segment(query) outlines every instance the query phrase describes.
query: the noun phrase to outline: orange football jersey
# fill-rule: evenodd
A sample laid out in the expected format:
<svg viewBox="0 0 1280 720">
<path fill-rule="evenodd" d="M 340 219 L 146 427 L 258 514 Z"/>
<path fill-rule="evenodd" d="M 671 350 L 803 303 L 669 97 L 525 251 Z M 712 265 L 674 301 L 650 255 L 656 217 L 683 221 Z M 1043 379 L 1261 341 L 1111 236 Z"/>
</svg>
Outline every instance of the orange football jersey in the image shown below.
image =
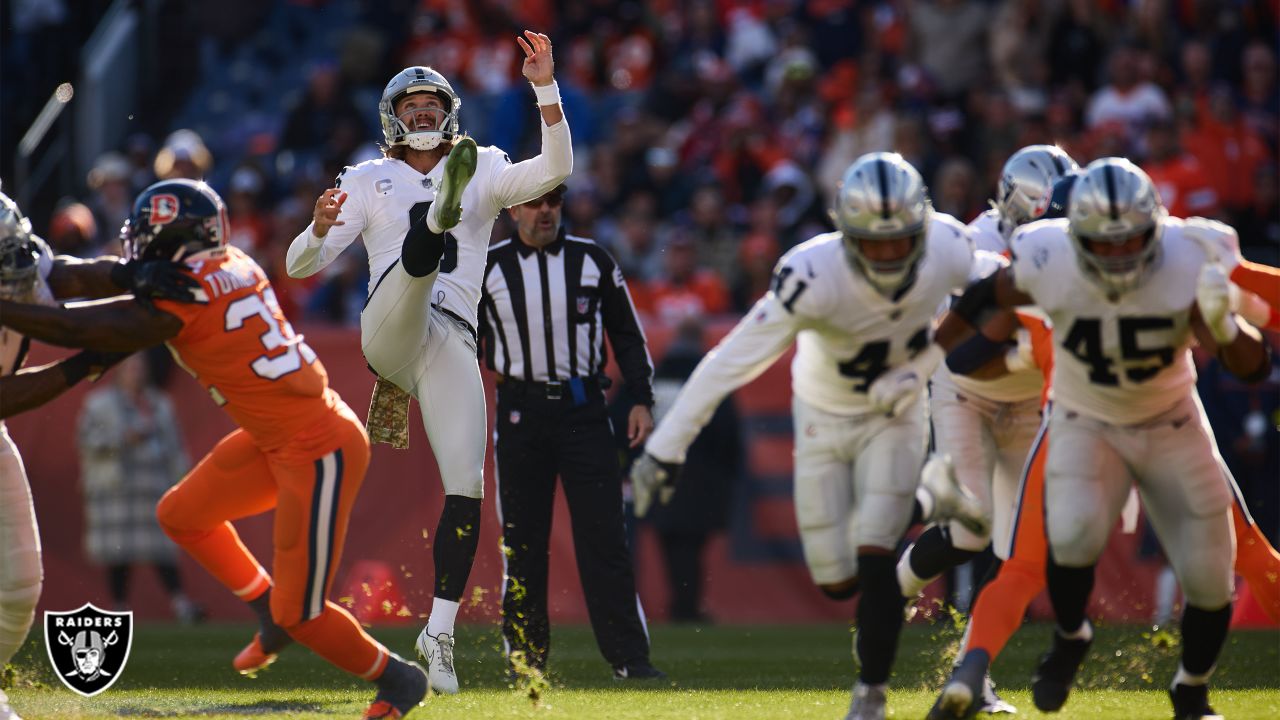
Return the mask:
<svg viewBox="0 0 1280 720">
<path fill-rule="evenodd" d="M 300 334 L 296 334 L 283 314 L 264 271 L 252 258 L 233 246 L 223 252 L 187 263 L 208 297 L 204 304 L 158 301 L 155 306 L 182 319 L 184 328 L 167 343 L 177 362 L 190 372 L 267 454 L 285 454 L 289 460 L 306 461 L 317 452 L 325 453 L 340 434 L 340 425 L 355 416 L 329 386 L 325 368 Z"/>
<path fill-rule="evenodd" d="M 1043 372 L 1044 382 L 1041 397 L 1041 405 L 1046 404 L 1051 387 L 1050 383 L 1053 365 L 1053 340 L 1052 329 L 1046 320 L 1031 313 L 1018 312 L 1017 316 L 1023 327 L 1027 329 L 1031 337 L 1032 357 L 1036 365 Z"/>
</svg>

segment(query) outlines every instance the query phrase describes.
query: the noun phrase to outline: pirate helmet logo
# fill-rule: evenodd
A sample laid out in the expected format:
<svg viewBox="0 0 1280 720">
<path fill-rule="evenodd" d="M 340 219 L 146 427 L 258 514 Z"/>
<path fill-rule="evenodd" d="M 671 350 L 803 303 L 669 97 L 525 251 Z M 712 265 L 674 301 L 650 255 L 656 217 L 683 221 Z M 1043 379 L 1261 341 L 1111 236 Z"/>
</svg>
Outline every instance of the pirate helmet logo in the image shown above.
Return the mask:
<svg viewBox="0 0 1280 720">
<path fill-rule="evenodd" d="M 104 611 L 91 604 L 87 603 L 79 609 L 67 612 L 45 611 L 44 622 L 46 650 L 56 674 L 69 689 L 87 697 L 100 693 L 115 683 L 126 664 L 131 646 L 133 620 L 131 611 L 117 612 Z"/>
</svg>

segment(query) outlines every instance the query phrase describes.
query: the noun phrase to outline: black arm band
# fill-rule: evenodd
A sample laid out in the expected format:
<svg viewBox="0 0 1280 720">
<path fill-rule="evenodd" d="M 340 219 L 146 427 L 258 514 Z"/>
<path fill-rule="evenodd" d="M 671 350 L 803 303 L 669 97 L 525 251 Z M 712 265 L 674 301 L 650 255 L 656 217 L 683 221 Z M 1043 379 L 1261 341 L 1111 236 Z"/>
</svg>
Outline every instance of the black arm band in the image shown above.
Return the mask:
<svg viewBox="0 0 1280 720">
<path fill-rule="evenodd" d="M 956 374 L 965 375 L 971 374 L 985 365 L 994 358 L 1001 356 L 1005 353 L 1007 347 L 1005 343 L 994 341 L 978 332 L 953 349 L 946 357 L 946 364 L 949 370 Z"/>
<path fill-rule="evenodd" d="M 999 273 L 994 273 L 969 285 L 962 296 L 952 304 L 951 311 L 964 319 L 973 327 L 980 328 L 987 316 L 998 308 L 996 293 L 996 277 Z"/>
</svg>

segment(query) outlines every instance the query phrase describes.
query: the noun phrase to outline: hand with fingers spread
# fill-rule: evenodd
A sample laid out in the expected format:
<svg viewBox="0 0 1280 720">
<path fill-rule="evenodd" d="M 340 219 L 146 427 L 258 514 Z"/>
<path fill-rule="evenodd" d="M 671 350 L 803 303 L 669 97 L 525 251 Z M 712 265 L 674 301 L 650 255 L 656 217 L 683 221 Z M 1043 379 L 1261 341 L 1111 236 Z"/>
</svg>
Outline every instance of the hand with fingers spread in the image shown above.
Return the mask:
<svg viewBox="0 0 1280 720">
<path fill-rule="evenodd" d="M 543 86 L 551 84 L 554 79 L 553 71 L 554 67 L 551 42 L 547 35 L 526 30 L 523 37 L 516 36 L 517 41 L 523 50 L 525 54 L 522 70 L 523 75 L 535 86 Z"/>
<path fill-rule="evenodd" d="M 313 232 L 317 238 L 324 238 L 331 227 L 345 225 L 344 221 L 338 219 L 342 206 L 347 198 L 347 193 L 338 188 L 329 188 L 322 193 L 316 203 L 313 215 Z"/>
</svg>

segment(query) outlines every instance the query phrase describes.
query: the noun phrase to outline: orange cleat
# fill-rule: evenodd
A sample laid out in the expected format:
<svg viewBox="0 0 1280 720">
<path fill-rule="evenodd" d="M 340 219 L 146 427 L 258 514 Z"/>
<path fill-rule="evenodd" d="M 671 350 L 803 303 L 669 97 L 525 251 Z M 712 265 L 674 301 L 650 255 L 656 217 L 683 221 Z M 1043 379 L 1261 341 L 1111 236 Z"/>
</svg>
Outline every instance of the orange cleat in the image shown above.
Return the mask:
<svg viewBox="0 0 1280 720">
<path fill-rule="evenodd" d="M 233 659 L 233 666 L 240 674 L 250 677 L 255 677 L 257 673 L 275 662 L 278 656 L 276 653 L 266 653 L 262 646 L 260 633 L 255 633 L 251 642 Z"/>
<path fill-rule="evenodd" d="M 377 700 L 364 713 L 361 720 L 397 720 L 403 717 L 402 713 L 388 702 L 381 700 Z"/>
</svg>

